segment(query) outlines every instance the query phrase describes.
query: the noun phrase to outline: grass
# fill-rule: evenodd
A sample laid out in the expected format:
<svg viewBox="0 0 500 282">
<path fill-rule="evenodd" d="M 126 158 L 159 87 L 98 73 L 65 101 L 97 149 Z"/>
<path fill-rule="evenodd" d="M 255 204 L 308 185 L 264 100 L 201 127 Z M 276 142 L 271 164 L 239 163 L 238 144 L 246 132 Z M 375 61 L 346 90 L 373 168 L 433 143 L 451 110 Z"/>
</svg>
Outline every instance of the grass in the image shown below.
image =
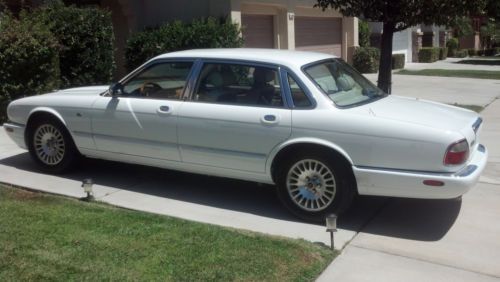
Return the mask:
<svg viewBox="0 0 500 282">
<path fill-rule="evenodd" d="M 395 74 L 412 75 L 431 76 L 454 77 L 474 78 L 485 79 L 500 79 L 500 71 L 473 70 L 457 70 L 435 69 L 425 69 L 421 70 L 401 70 Z"/>
<path fill-rule="evenodd" d="M 0 186 L 0 281 L 49 280 L 111 280 L 214 281 L 258 281 L 262 280 L 301 281 L 313 281 L 331 261 L 335 254 L 326 247 L 300 240 L 292 240 L 198 223 L 151 214 L 122 209 L 99 203 L 87 203 L 71 199 Z"/>
<path fill-rule="evenodd" d="M 476 105 L 457 104 L 452 104 L 452 106 L 460 107 L 468 109 L 476 112 L 479 113 L 483 110 L 484 110 L 484 107 Z"/>
</svg>

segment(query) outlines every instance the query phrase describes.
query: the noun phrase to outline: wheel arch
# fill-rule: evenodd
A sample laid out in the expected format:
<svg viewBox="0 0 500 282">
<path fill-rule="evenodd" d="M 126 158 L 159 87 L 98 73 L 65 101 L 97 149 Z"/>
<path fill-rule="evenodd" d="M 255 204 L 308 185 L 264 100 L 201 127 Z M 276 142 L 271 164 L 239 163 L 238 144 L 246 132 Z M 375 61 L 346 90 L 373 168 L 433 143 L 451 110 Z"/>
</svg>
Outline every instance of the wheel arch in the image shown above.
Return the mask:
<svg viewBox="0 0 500 282">
<path fill-rule="evenodd" d="M 283 160 L 285 159 L 288 154 L 295 150 L 302 150 L 307 148 L 314 149 L 323 150 L 335 154 L 339 155 L 348 165 L 352 166 L 353 162 L 347 153 L 341 147 L 336 144 L 329 141 L 324 140 L 316 138 L 298 138 L 296 139 L 290 140 L 277 146 L 271 153 L 266 163 L 266 172 L 275 182 L 275 176 L 274 174 L 276 166 Z"/>
<path fill-rule="evenodd" d="M 45 116 L 49 116 L 56 119 L 63 124 L 66 129 L 70 135 L 73 140 L 73 137 L 67 127 L 67 125 L 63 117 L 58 112 L 51 108 L 45 107 L 38 107 L 31 110 L 26 121 L 25 139 L 25 143 L 28 144 L 27 136 L 32 124 L 33 124 L 33 121 L 41 117 Z"/>
</svg>

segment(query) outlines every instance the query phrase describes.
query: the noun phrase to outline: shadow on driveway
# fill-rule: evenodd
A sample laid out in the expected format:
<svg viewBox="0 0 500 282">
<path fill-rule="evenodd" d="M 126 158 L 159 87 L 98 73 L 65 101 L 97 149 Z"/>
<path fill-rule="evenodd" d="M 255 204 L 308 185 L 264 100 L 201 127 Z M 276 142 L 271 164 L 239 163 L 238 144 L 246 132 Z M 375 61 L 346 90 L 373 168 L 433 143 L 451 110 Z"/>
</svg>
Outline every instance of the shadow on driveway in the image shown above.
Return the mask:
<svg viewBox="0 0 500 282">
<path fill-rule="evenodd" d="M 95 184 L 172 199 L 278 219 L 295 222 L 301 222 L 289 213 L 279 201 L 276 195 L 274 186 L 268 185 L 260 185 L 256 183 L 180 172 L 151 167 L 92 159 L 84 159 L 78 168 L 71 172 L 57 177 L 79 181 L 85 178 L 92 178 Z M 339 228 L 349 230 L 401 238 L 425 241 L 433 241 L 438 240 L 444 236 L 454 223 L 460 211 L 462 201 L 456 200 L 421 200 L 363 196 L 356 199 L 350 210 L 339 217 Z M 0 160 L 0 164 L 31 172 L 40 173 L 36 165 L 32 162 L 28 153 L 24 153 Z"/>
</svg>

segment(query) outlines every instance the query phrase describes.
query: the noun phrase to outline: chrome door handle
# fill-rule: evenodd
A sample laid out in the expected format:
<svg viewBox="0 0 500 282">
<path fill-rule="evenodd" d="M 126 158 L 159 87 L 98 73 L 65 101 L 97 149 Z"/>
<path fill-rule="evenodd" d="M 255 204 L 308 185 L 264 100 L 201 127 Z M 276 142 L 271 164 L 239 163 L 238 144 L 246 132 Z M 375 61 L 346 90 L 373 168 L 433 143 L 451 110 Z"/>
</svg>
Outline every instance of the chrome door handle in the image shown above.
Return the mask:
<svg viewBox="0 0 500 282">
<path fill-rule="evenodd" d="M 157 109 L 157 113 L 160 114 L 171 114 L 171 108 L 169 106 L 163 105 L 161 106 Z"/>
<path fill-rule="evenodd" d="M 264 115 L 261 119 L 261 122 L 265 124 L 277 124 L 279 121 L 278 117 L 276 115 L 270 114 L 266 114 L 268 115 Z"/>
</svg>

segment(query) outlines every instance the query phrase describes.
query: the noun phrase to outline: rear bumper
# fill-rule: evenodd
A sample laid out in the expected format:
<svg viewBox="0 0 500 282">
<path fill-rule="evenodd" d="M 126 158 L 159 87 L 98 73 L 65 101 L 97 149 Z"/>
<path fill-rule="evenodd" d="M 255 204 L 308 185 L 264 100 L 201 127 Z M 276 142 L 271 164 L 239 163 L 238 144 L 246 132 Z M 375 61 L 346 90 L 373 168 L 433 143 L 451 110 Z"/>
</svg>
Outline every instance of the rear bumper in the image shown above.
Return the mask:
<svg viewBox="0 0 500 282">
<path fill-rule="evenodd" d="M 27 149 L 27 147 L 25 143 L 25 126 L 23 125 L 11 123 L 4 123 L 3 126 L 7 134 L 18 146 L 22 148 Z"/>
<path fill-rule="evenodd" d="M 357 182 L 359 194 L 364 195 L 386 196 L 412 198 L 443 199 L 455 198 L 464 194 L 472 188 L 479 180 L 480 176 L 486 165 L 488 154 L 486 147 L 482 145 L 478 145 L 472 159 L 468 165 L 458 172 L 454 173 L 438 173 L 399 171 L 382 169 L 362 168 L 352 166 Z M 423 180 L 435 180 L 443 182 L 444 186 L 428 186 L 423 184 Z"/>
</svg>

